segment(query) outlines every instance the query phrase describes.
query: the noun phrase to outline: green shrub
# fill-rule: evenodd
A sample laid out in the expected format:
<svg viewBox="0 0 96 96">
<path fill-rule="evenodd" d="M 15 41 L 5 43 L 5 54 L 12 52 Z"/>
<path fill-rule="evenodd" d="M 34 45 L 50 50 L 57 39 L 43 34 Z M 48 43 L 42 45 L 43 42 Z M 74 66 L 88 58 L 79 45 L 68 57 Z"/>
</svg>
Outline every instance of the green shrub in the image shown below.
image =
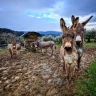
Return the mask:
<svg viewBox="0 0 96 96">
<path fill-rule="evenodd" d="M 57 36 L 55 37 L 51 35 L 47 36 L 44 36 L 40 39 L 43 41 L 53 41 L 57 44 L 61 44 L 62 43 L 62 39 L 61 36 Z"/>
<path fill-rule="evenodd" d="M 46 36 L 44 36 L 40 39 L 43 41 L 54 41 L 54 37 L 50 35 Z"/>
<path fill-rule="evenodd" d="M 55 37 L 55 41 L 57 44 L 61 44 L 62 43 L 62 39 L 61 36 L 57 36 Z"/>
</svg>

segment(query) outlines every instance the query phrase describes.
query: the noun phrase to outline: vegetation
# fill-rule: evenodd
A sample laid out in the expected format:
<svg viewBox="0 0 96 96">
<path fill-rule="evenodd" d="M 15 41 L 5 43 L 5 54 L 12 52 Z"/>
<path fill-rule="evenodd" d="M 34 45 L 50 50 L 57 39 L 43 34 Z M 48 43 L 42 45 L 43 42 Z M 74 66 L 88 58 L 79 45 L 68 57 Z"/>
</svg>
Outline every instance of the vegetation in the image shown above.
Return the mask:
<svg viewBox="0 0 96 96">
<path fill-rule="evenodd" d="M 51 35 L 47 35 L 49 36 L 44 36 L 40 39 L 43 41 L 50 41 L 48 40 L 53 41 L 56 39 Z"/>
<path fill-rule="evenodd" d="M 92 42 L 88 43 L 86 41 L 85 46 L 96 46 L 96 42 Z"/>
<path fill-rule="evenodd" d="M 1 49 L 0 47 L 0 52 L 7 52 L 9 50 L 5 49 Z"/>
<path fill-rule="evenodd" d="M 6 46 L 9 42 L 10 43 L 13 38 L 18 38 L 21 34 L 22 36 L 23 32 L 19 32 L 5 28 L 0 28 L 0 47 Z"/>
<path fill-rule="evenodd" d="M 0 47 L 6 46 L 7 44 L 11 42 L 12 39 L 15 38 L 19 41 L 22 42 L 22 45 L 24 40 L 19 38 L 18 37 L 22 35 L 24 32 L 22 31 L 18 32 L 18 31 L 11 30 L 6 28 L 0 28 Z M 87 31 L 85 28 L 84 35 L 84 39 L 86 43 L 84 44 L 87 46 L 96 46 L 96 30 L 94 29 Z M 44 36 L 40 39 L 43 41 L 47 41 L 51 40 L 55 42 L 57 45 L 61 45 L 62 40 L 61 36 L 57 36 L 49 35 L 48 36 Z"/>
<path fill-rule="evenodd" d="M 77 90 L 76 94 L 78 94 L 75 96 L 96 96 L 96 61 L 93 61 L 89 68 L 88 69 L 87 74 L 82 76 L 78 82 L 77 80 Z"/>
<path fill-rule="evenodd" d="M 86 42 L 92 42 L 96 42 L 96 30 L 94 29 L 87 31 L 85 29 L 84 34 L 84 38 Z M 91 41 L 91 40 L 92 40 L 93 41 Z"/>
<path fill-rule="evenodd" d="M 96 30 L 94 29 L 87 31 L 85 29 L 84 34 L 85 47 L 86 46 L 96 46 Z M 60 46 L 62 41 L 62 40 L 61 36 L 55 36 L 55 37 L 50 35 L 48 36 L 43 36 L 42 39 L 43 41 L 47 41 L 49 40 L 56 41 L 54 42 L 58 45 L 56 46 Z"/>
</svg>

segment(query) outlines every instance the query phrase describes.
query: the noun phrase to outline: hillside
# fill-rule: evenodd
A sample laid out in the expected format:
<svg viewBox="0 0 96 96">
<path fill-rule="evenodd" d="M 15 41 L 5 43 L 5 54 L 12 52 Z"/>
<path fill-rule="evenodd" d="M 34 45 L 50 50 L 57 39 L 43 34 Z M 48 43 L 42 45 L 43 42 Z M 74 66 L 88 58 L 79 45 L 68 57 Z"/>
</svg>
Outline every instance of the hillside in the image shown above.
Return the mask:
<svg viewBox="0 0 96 96">
<path fill-rule="evenodd" d="M 0 34 L 7 33 L 11 33 L 17 36 L 22 36 L 20 35 L 24 34 L 24 31 L 15 31 L 10 29 L 4 28 L 0 28 Z"/>
<path fill-rule="evenodd" d="M 46 35 L 44 36 L 48 35 L 57 36 L 62 34 L 62 32 L 56 31 L 39 31 L 37 32 L 41 34 L 42 35 Z"/>
<path fill-rule="evenodd" d="M 17 36 L 21 36 L 23 34 L 29 32 L 27 31 L 15 31 L 10 29 L 4 28 L 0 28 L 0 34 L 3 33 L 11 33 L 16 35 Z M 43 36 L 49 35 L 56 36 L 61 35 L 63 33 L 59 31 L 38 31 L 38 33 L 39 33 Z"/>
</svg>

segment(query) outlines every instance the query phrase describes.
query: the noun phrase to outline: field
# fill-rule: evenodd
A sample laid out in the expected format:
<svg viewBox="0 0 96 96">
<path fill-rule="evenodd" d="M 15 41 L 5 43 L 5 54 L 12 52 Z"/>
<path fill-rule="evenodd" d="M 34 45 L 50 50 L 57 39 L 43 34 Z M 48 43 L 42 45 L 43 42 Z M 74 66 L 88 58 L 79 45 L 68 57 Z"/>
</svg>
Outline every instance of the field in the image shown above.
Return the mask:
<svg viewBox="0 0 96 96">
<path fill-rule="evenodd" d="M 85 46 L 96 46 L 96 43 L 85 43 Z"/>
<path fill-rule="evenodd" d="M 95 42 L 87 43 L 85 41 L 85 46 L 89 46 L 94 47 L 96 46 L 96 42 L 94 43 Z M 61 46 L 61 44 L 57 44 L 57 46 Z"/>
<path fill-rule="evenodd" d="M 60 60 L 59 53 L 60 47 L 57 47 L 56 51 L 55 51 L 53 56 L 50 56 L 50 49 L 49 52 L 47 54 L 43 55 L 41 53 L 23 52 L 19 55 L 15 57 L 12 59 L 10 58 L 10 54 L 6 51 L 3 50 L 2 53 L 0 50 L 0 96 L 75 96 L 76 88 L 75 82 L 81 75 L 85 74 L 88 67 L 95 58 L 96 60 L 96 47 L 85 47 L 86 50 L 84 52 L 81 63 L 81 67 L 80 71 L 77 71 L 76 69 L 76 75 L 73 81 L 69 84 L 64 75 L 62 64 L 61 65 Z"/>
</svg>

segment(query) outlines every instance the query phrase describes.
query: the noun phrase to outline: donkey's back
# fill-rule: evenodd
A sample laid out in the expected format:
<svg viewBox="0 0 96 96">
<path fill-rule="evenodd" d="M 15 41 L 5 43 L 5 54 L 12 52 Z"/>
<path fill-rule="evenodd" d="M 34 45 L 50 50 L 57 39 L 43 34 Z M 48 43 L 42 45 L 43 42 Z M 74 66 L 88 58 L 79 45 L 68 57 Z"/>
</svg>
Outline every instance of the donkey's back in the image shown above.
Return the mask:
<svg viewBox="0 0 96 96">
<path fill-rule="evenodd" d="M 40 44 L 42 48 L 47 47 L 53 47 L 54 43 L 55 45 L 54 41 L 43 41 L 41 42 L 40 43 Z"/>
</svg>

